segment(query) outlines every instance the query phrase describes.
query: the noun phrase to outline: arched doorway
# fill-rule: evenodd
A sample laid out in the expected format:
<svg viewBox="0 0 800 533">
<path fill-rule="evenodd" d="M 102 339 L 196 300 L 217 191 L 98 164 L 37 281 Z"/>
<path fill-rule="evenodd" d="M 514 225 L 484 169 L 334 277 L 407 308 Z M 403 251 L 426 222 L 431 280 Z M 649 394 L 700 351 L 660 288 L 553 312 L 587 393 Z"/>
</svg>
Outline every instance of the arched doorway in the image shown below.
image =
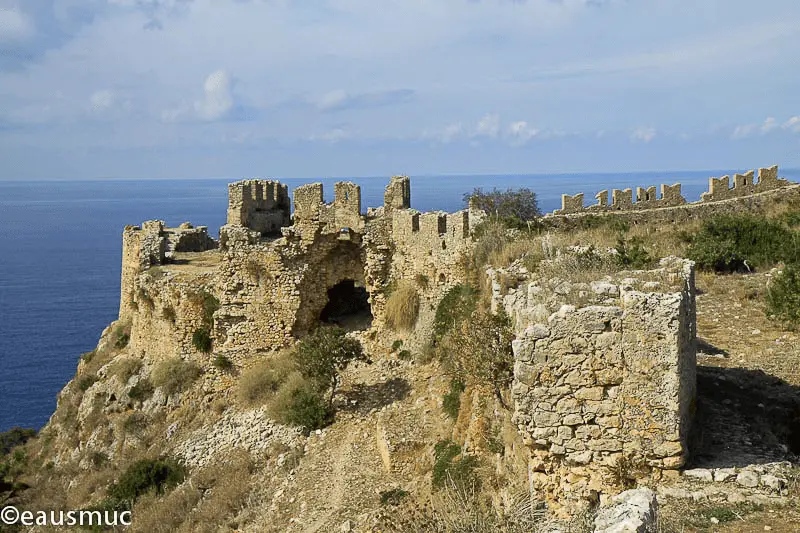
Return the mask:
<svg viewBox="0 0 800 533">
<path fill-rule="evenodd" d="M 369 295 L 364 286 L 351 279 L 345 279 L 327 290 L 328 300 L 320 314 L 320 320 L 326 323 L 335 324 L 347 330 L 365 330 L 369 328 L 373 319 L 369 302 Z"/>
</svg>

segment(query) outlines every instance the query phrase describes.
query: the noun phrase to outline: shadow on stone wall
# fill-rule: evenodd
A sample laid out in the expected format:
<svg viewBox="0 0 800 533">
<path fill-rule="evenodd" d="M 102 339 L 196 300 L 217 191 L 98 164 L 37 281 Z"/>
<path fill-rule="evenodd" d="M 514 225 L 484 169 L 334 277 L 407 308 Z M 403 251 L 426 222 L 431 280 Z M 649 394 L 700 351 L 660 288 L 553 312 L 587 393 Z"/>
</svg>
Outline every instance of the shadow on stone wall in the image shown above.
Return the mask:
<svg viewBox="0 0 800 533">
<path fill-rule="evenodd" d="M 688 468 L 706 468 L 739 467 L 788 460 L 796 463 L 800 454 L 800 388 L 759 370 L 697 366 L 697 408 L 690 446 L 692 455 Z"/>
</svg>

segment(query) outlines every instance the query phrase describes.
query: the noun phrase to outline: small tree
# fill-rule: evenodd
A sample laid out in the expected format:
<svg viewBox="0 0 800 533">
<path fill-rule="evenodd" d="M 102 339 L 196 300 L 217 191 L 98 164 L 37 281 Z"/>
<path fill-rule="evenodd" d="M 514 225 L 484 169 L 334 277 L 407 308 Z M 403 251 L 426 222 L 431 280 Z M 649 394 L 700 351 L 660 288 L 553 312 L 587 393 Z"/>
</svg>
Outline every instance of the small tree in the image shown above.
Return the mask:
<svg viewBox="0 0 800 533">
<path fill-rule="evenodd" d="M 464 195 L 464 206 L 473 206 L 484 211 L 492 217 L 503 220 L 521 221 L 525 222 L 533 220 L 541 215 L 535 193 L 528 188 L 508 189 L 504 191 L 494 188 L 490 191 L 485 191 L 481 188 L 476 188 L 471 192 Z"/>
<path fill-rule="evenodd" d="M 781 273 L 775 276 L 769 285 L 766 296 L 767 312 L 783 323 L 787 327 L 794 330 L 800 328 L 800 264 L 786 264 Z"/>
<path fill-rule="evenodd" d="M 336 327 L 321 327 L 300 342 L 297 347 L 296 354 L 299 368 L 304 377 L 313 381 L 320 391 L 330 390 L 328 405 L 331 406 L 339 383 L 339 373 L 343 370 L 353 361 L 370 361 L 364 353 L 361 344 L 358 340 L 348 337 L 343 329 Z"/>
<path fill-rule="evenodd" d="M 472 314 L 470 318 L 462 321 L 445 337 L 439 349 L 440 357 L 453 378 L 463 383 L 490 386 L 501 404 L 506 407 L 500 392 L 509 386 L 512 380 L 514 359 L 511 344 L 514 337 L 510 322 L 507 316 L 503 314 L 494 315 L 481 309 Z"/>
</svg>

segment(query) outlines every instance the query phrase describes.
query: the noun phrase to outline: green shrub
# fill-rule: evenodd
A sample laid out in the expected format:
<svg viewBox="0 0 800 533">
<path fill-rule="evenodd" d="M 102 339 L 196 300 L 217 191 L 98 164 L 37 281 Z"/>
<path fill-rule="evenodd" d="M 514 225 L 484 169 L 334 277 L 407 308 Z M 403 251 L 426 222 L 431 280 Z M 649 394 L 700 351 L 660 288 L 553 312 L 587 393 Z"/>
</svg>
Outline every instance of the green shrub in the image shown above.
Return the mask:
<svg viewBox="0 0 800 533">
<path fill-rule="evenodd" d="M 462 455 L 460 446 L 447 439 L 436 443 L 434 450 L 434 465 L 432 475 L 432 484 L 435 489 L 443 488 L 449 481 L 457 487 L 475 486 L 479 483 L 475 470 L 479 462 L 476 457 Z"/>
<path fill-rule="evenodd" d="M 387 325 L 393 330 L 411 330 L 414 326 L 418 316 L 420 301 L 419 295 L 414 285 L 403 280 L 401 280 L 394 288 L 386 301 L 385 314 Z"/>
<path fill-rule="evenodd" d="M 794 330 L 800 327 L 800 263 L 786 265 L 780 273 L 773 278 L 769 284 L 766 295 L 767 313 L 780 321 L 787 327 Z"/>
<path fill-rule="evenodd" d="M 400 351 L 397 355 L 398 359 L 405 360 L 409 360 L 413 357 L 411 351 L 405 349 Z"/>
<path fill-rule="evenodd" d="M 283 418 L 286 423 L 303 428 L 306 434 L 313 430 L 320 429 L 330 424 L 333 419 L 333 413 L 327 402 L 319 392 L 302 388 L 291 390 L 291 400 L 285 413 Z"/>
<path fill-rule="evenodd" d="M 222 371 L 226 372 L 232 370 L 234 366 L 233 362 L 227 357 L 223 355 L 218 355 L 214 358 L 213 363 L 214 367 Z"/>
<path fill-rule="evenodd" d="M 394 352 L 398 351 L 402 346 L 404 341 L 400 340 L 395 340 L 392 345 L 391 347 L 391 351 Z"/>
<path fill-rule="evenodd" d="M 451 419 L 456 420 L 460 411 L 461 396 L 465 389 L 465 384 L 457 379 L 452 379 L 450 383 L 450 391 L 443 396 L 443 404 L 442 406 L 443 410 Z"/>
<path fill-rule="evenodd" d="M 320 327 L 297 344 L 296 357 L 298 367 L 305 378 L 314 383 L 319 392 L 330 391 L 328 403 L 331 407 L 339 381 L 339 374 L 353 361 L 369 361 L 363 350 L 360 342 L 354 338 L 348 337 L 343 329 L 336 327 Z"/>
<path fill-rule="evenodd" d="M 797 262 L 800 258 L 800 239 L 797 232 L 774 220 L 747 214 L 721 215 L 705 221 L 697 234 L 691 237 L 691 241 L 687 250 L 687 256 L 696 262 L 699 268 L 721 272 L 741 272 L 772 265 L 779 262 Z"/>
<path fill-rule="evenodd" d="M 85 363 L 89 363 L 93 359 L 96 354 L 96 350 L 91 350 L 93 351 L 83 353 L 80 357 Z"/>
<path fill-rule="evenodd" d="M 203 315 L 203 323 L 210 327 L 213 325 L 213 316 L 220 306 L 219 300 L 213 295 L 206 291 L 201 291 L 192 296 L 193 303 L 194 302 L 202 307 Z"/>
<path fill-rule="evenodd" d="M 632 269 L 645 269 L 652 266 L 653 260 L 644 246 L 643 241 L 637 237 L 630 239 L 626 239 L 623 234 L 619 234 L 616 247 L 617 254 L 615 258 L 618 265 L 623 268 Z"/>
<path fill-rule="evenodd" d="M 153 460 L 140 460 L 134 463 L 123 473 L 118 482 L 112 485 L 108 490 L 110 502 L 121 504 L 129 509 L 139 497 L 150 492 L 161 495 L 182 482 L 186 476 L 186 468 L 176 460 L 171 458 L 160 458 Z"/>
<path fill-rule="evenodd" d="M 439 303 L 436 310 L 433 326 L 434 336 L 434 341 L 438 342 L 457 324 L 469 317 L 476 308 L 478 297 L 477 291 L 469 285 L 456 285 L 447 291 Z"/>
<path fill-rule="evenodd" d="M 186 389 L 200 374 L 200 369 L 192 362 L 184 361 L 178 357 L 173 357 L 159 362 L 154 368 L 151 376 L 152 382 L 155 387 L 161 387 L 168 396 Z"/>
<path fill-rule="evenodd" d="M 36 430 L 31 428 L 25 428 L 15 427 L 10 430 L 2 433 L 0 433 L 0 457 L 4 456 L 10 452 L 15 447 L 23 444 L 32 438 L 36 436 Z"/>
<path fill-rule="evenodd" d="M 84 392 L 88 390 L 91 386 L 99 380 L 98 376 L 92 374 L 82 376 L 78 379 L 77 384 L 79 389 Z"/>
<path fill-rule="evenodd" d="M 149 379 L 143 378 L 138 381 L 138 383 L 131 388 L 128 393 L 129 398 L 135 401 L 143 401 L 151 397 L 154 390 L 154 387 Z"/>
<path fill-rule="evenodd" d="M 192 338 L 192 345 L 199 351 L 203 353 L 210 353 L 212 349 L 212 341 L 210 329 L 203 327 L 194 331 Z"/>
<path fill-rule="evenodd" d="M 437 349 L 441 360 L 451 377 L 463 383 L 489 386 L 494 390 L 497 397 L 502 403 L 501 391 L 509 386 L 512 380 L 514 360 L 511 343 L 514 336 L 509 318 L 501 313 L 496 315 L 478 309 L 468 320 L 462 320 L 442 341 Z"/>
</svg>

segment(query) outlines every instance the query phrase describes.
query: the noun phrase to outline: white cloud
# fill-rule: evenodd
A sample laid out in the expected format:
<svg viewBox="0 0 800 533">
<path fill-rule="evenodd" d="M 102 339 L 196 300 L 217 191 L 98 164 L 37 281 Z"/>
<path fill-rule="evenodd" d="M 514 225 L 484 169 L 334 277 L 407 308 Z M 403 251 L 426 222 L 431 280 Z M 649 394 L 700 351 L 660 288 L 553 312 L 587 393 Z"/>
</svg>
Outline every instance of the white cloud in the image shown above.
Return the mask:
<svg viewBox="0 0 800 533">
<path fill-rule="evenodd" d="M 101 111 L 109 109 L 115 103 L 115 96 L 113 92 L 109 90 L 100 90 L 93 93 L 90 98 L 91 107 L 95 111 Z"/>
<path fill-rule="evenodd" d="M 656 137 L 657 133 L 655 128 L 649 127 L 640 127 L 633 131 L 630 137 L 631 141 L 637 142 L 648 143 L 652 141 Z"/>
<path fill-rule="evenodd" d="M 500 130 L 500 117 L 496 114 L 486 114 L 478 123 L 474 135 L 477 136 L 486 136 L 492 138 L 496 138 Z"/>
<path fill-rule="evenodd" d="M 783 128 L 791 131 L 795 133 L 800 133 L 800 116 L 793 116 L 785 122 L 782 126 Z"/>
<path fill-rule="evenodd" d="M 341 127 L 337 127 L 330 130 L 320 135 L 313 135 L 308 139 L 311 141 L 321 141 L 328 142 L 333 144 L 352 138 L 352 135 L 345 130 L 345 129 Z"/>
<path fill-rule="evenodd" d="M 777 120 L 773 117 L 769 117 L 765 119 L 765 120 L 760 129 L 762 134 L 765 134 L 779 127 Z"/>
<path fill-rule="evenodd" d="M 317 107 L 321 110 L 330 110 L 335 109 L 343 105 L 348 100 L 348 93 L 342 89 L 329 92 L 322 96 L 317 103 Z"/>
<path fill-rule="evenodd" d="M 218 70 L 209 75 L 204 84 L 204 98 L 194 103 L 194 108 L 198 117 L 203 120 L 212 121 L 218 120 L 226 117 L 232 109 L 234 104 L 231 88 L 231 78 L 228 72 L 224 70 Z"/>
<path fill-rule="evenodd" d="M 173 122 L 189 119 L 195 119 L 210 122 L 222 120 L 230 117 L 235 106 L 231 75 L 225 69 L 220 69 L 207 76 L 203 86 L 203 98 L 194 102 L 193 107 L 184 106 L 163 111 L 161 115 L 162 121 Z"/>
<path fill-rule="evenodd" d="M 0 6 L 0 43 L 17 43 L 24 42 L 32 38 L 36 33 L 32 20 L 19 9 Z"/>
<path fill-rule="evenodd" d="M 525 121 L 519 121 L 509 124 L 508 133 L 512 140 L 511 141 L 513 145 L 522 145 L 526 143 L 531 139 L 540 134 L 539 130 L 532 127 Z"/>
</svg>

